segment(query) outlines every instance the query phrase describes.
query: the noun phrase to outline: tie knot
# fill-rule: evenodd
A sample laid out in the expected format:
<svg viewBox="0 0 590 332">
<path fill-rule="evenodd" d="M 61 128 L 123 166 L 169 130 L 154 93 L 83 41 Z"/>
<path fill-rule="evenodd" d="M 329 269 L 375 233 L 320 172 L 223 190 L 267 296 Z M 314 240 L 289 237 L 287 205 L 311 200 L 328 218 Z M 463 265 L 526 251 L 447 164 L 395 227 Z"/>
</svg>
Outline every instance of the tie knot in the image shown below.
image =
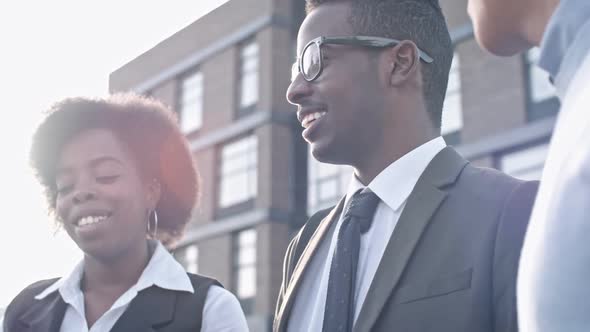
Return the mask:
<svg viewBox="0 0 590 332">
<path fill-rule="evenodd" d="M 361 231 L 364 233 L 369 227 L 378 204 L 380 200 L 376 194 L 369 190 L 362 191 L 357 191 L 352 197 L 348 208 L 345 214 L 345 217 L 354 217 L 360 219 L 361 223 Z"/>
</svg>

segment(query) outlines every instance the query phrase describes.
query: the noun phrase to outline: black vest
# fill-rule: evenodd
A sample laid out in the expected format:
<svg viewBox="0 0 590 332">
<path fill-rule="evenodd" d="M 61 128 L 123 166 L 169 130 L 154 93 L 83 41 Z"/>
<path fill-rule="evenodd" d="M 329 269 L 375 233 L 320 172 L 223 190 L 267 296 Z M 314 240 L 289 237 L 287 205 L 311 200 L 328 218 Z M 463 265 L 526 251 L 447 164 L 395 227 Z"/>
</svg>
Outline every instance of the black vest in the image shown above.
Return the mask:
<svg viewBox="0 0 590 332">
<path fill-rule="evenodd" d="M 222 286 L 217 280 L 194 274 L 188 274 L 195 292 L 191 293 L 168 290 L 153 286 L 139 292 L 129 305 L 124 313 L 117 321 L 111 330 L 113 332 L 137 332 L 150 331 L 169 332 L 176 331 L 197 332 L 201 330 L 202 316 L 203 309 L 209 287 L 213 285 Z M 58 279 L 51 279 L 34 283 L 23 290 L 7 307 L 4 317 L 4 332 L 59 332 L 60 327 L 67 307 L 59 292 L 53 292 L 40 301 L 33 298 L 54 283 Z"/>
</svg>

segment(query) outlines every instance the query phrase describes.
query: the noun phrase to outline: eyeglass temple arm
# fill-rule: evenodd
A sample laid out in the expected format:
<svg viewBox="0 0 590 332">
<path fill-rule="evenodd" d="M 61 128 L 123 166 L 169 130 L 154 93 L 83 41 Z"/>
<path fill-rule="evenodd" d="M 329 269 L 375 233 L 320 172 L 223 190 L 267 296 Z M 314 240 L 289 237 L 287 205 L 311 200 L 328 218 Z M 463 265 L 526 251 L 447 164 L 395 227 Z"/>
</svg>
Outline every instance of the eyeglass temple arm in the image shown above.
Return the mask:
<svg viewBox="0 0 590 332">
<path fill-rule="evenodd" d="M 356 36 L 354 37 L 326 37 L 320 42 L 348 45 L 358 45 L 372 47 L 387 47 L 396 45 L 400 43 L 400 41 L 395 39 L 384 38 L 376 37 L 366 38 L 362 36 Z M 427 63 L 433 63 L 433 58 L 419 48 L 417 48 L 420 58 Z"/>
</svg>

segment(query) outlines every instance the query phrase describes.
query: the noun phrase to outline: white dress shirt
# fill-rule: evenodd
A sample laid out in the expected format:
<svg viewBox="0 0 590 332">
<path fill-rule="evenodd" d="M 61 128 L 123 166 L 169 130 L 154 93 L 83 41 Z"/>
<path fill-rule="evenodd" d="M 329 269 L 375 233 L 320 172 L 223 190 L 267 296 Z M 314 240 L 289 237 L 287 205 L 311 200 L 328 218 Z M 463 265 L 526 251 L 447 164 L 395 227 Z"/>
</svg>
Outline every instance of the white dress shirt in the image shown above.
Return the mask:
<svg viewBox="0 0 590 332">
<path fill-rule="evenodd" d="M 422 145 L 391 164 L 380 173 L 367 187 L 380 198 L 370 229 L 361 236 L 361 242 L 355 291 L 355 311 L 354 322 L 357 318 L 386 247 L 393 232 L 407 200 L 422 173 L 435 156 L 446 147 L 446 143 L 441 136 Z M 336 225 L 331 227 L 324 240 L 319 246 L 304 275 L 293 306 L 287 328 L 288 332 L 317 331 L 322 330 L 330 266 L 336 243 L 337 234 L 343 220 L 342 215 Z M 348 207 L 350 199 L 357 190 L 364 188 L 353 173 L 346 195 L 344 210 Z"/>
<path fill-rule="evenodd" d="M 142 273 L 137 283 L 118 298 L 109 310 L 104 313 L 89 329 L 85 316 L 84 301 L 84 295 L 79 287 L 83 272 L 83 262 L 79 263 L 68 276 L 60 279 L 39 294 L 34 298 L 42 299 L 52 293 L 58 291 L 63 299 L 68 305 L 61 325 L 60 332 L 105 332 L 110 330 L 125 311 L 133 299 L 137 296 L 138 292 L 154 285 L 164 289 L 194 293 L 194 289 L 184 269 L 168 252 L 161 243 L 150 239 L 150 245 L 154 252 L 148 264 Z M 248 331 L 247 323 L 238 301 L 232 293 L 219 286 L 211 286 L 207 294 L 202 317 L 202 332 L 222 331 L 227 332 L 239 332 Z M 0 332 L 2 332 L 2 325 L 0 325 Z"/>
<path fill-rule="evenodd" d="M 590 331 L 590 108 L 590 2 L 586 0 L 562 0 L 547 27 L 541 47 L 542 51 L 539 65 L 549 72 L 553 78 L 562 104 L 552 139 L 539 190 L 525 239 L 519 269 L 517 294 L 520 330 L 526 332 L 564 331 L 571 332 Z"/>
</svg>

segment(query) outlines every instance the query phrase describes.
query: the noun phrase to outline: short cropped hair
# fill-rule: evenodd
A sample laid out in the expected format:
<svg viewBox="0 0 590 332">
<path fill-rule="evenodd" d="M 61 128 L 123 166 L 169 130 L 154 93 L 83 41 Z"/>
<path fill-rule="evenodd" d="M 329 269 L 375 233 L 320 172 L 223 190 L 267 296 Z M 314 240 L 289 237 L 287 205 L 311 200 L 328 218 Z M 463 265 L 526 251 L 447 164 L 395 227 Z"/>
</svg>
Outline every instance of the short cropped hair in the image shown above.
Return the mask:
<svg viewBox="0 0 590 332">
<path fill-rule="evenodd" d="M 433 58 L 435 62 L 421 66 L 424 86 L 423 94 L 429 115 L 435 128 L 440 128 L 442 111 L 453 54 L 453 46 L 444 16 L 437 0 L 306 0 L 306 10 L 308 14 L 322 4 L 331 3 L 349 3 L 351 7 L 349 21 L 356 35 L 367 35 L 413 41 Z"/>
<path fill-rule="evenodd" d="M 82 97 L 68 98 L 53 105 L 47 113 L 45 118 L 34 133 L 30 153 L 30 163 L 39 181 L 44 188 L 50 212 L 55 215 L 57 194 L 56 179 L 56 170 L 59 154 L 66 143 L 80 133 L 89 129 L 105 129 L 110 131 L 129 149 L 139 169 L 140 175 L 144 181 L 158 180 L 161 187 L 161 196 L 156 208 L 158 216 L 158 238 L 168 245 L 180 238 L 197 202 L 199 186 L 199 180 L 194 161 L 186 140 L 179 128 L 176 114 L 159 101 L 134 94 L 127 93 L 114 95 L 104 98 L 88 98 Z"/>
</svg>

